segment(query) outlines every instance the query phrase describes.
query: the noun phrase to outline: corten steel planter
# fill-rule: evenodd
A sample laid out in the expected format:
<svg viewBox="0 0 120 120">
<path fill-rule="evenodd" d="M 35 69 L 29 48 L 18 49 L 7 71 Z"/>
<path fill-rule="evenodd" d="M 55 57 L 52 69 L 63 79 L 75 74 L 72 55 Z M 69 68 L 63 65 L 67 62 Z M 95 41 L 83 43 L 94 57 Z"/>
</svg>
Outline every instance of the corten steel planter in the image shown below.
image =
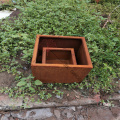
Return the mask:
<svg viewBox="0 0 120 120">
<path fill-rule="evenodd" d="M 74 49 L 72 48 L 57 48 L 47 47 L 43 47 L 42 62 L 44 64 L 70 64 L 77 65 L 76 61 L 75 52 L 74 54 Z"/>
<path fill-rule="evenodd" d="M 36 38 L 36 40 L 34 48 L 33 56 L 31 64 L 32 73 L 35 78 L 35 80 L 38 79 L 42 81 L 44 83 L 67 83 L 80 82 L 83 80 L 93 67 L 91 61 L 86 43 L 85 38 L 83 37 L 64 36 L 43 35 L 37 35 Z M 74 50 L 77 64 L 64 64 L 66 63 L 61 64 L 57 64 L 45 63 L 44 59 L 42 64 L 42 60 L 43 52 L 43 47 L 64 48 L 73 48 Z M 49 55 L 49 50 L 48 53 Z"/>
</svg>

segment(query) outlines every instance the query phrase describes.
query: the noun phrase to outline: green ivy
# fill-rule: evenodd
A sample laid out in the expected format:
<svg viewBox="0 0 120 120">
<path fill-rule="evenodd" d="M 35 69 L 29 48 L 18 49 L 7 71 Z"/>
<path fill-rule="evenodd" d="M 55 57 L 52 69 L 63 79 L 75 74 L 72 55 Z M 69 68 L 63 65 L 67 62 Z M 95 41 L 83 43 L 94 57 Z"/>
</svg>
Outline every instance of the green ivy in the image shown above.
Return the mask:
<svg viewBox="0 0 120 120">
<path fill-rule="evenodd" d="M 111 16 L 112 24 L 108 23 L 105 28 L 101 28 L 101 23 L 106 21 L 107 18 L 105 18 L 101 15 L 106 11 L 107 15 L 116 7 L 116 4 L 106 3 L 97 5 L 83 0 L 58 0 L 60 1 L 54 0 L 37 0 L 31 1 L 33 0 L 27 1 L 28 0 L 20 1 L 19 0 L 15 6 L 16 8 L 20 9 L 21 13 L 18 19 L 14 19 L 14 23 L 8 19 L 4 20 L 5 21 L 0 20 L 0 63 L 2 66 L 2 71 L 4 71 L 8 68 L 16 75 L 17 85 L 16 89 L 20 89 L 15 93 L 19 93 L 23 95 L 29 90 L 31 94 L 34 93 L 38 94 L 34 91 L 41 89 L 35 86 L 40 86 L 45 89 L 47 88 L 52 89 L 58 85 L 48 84 L 47 86 L 36 80 L 35 83 L 26 81 L 28 78 L 24 78 L 23 74 L 18 72 L 17 69 L 22 66 L 17 66 L 13 64 L 9 65 L 11 63 L 10 60 L 13 59 L 15 60 L 20 50 L 22 57 L 21 55 L 20 59 L 28 63 L 32 62 L 31 61 L 35 40 L 37 34 L 55 35 L 72 36 L 81 36 L 85 37 L 93 65 L 94 68 L 92 70 L 86 78 L 81 84 L 76 83 L 72 84 L 60 84 L 57 86 L 68 86 L 69 89 L 73 88 L 77 88 L 81 89 L 86 88 L 92 88 L 96 92 L 102 91 L 107 92 L 112 91 L 114 87 L 112 84 L 113 80 L 118 77 L 120 62 L 120 15 L 120 7 L 113 12 Z M 42 99 L 51 97 L 51 94 L 46 94 L 45 90 L 40 92 L 39 94 Z M 53 93 L 60 94 L 58 95 L 64 94 L 56 89 Z M 22 89 L 25 91 L 21 93 Z M 34 78 L 29 78 L 32 80 Z M 20 63 L 16 63 L 17 65 Z"/>
</svg>

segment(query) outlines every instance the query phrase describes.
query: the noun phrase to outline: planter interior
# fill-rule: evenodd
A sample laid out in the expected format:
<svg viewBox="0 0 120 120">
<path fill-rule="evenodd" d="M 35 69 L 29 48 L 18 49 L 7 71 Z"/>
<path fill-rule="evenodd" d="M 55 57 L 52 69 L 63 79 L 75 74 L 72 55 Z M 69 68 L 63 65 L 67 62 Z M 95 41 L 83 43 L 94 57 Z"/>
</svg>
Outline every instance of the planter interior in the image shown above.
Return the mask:
<svg viewBox="0 0 120 120">
<path fill-rule="evenodd" d="M 74 50 L 73 48 L 55 48 L 47 47 L 43 47 L 42 62 L 42 63 L 47 64 L 72 64 L 76 65 L 77 64 L 76 61 Z"/>
<path fill-rule="evenodd" d="M 62 36 L 44 35 L 37 35 L 34 50 L 31 65 L 32 72 L 34 77 L 35 75 L 35 79 L 39 79 L 40 80 L 44 83 L 67 83 L 80 82 L 83 80 L 93 67 L 91 61 L 86 43 L 85 38 L 83 37 Z M 61 62 L 57 60 L 53 54 L 57 54 L 57 58 L 59 55 L 59 59 L 62 60 L 62 65 Z M 70 60 L 72 55 L 75 57 L 73 57 L 75 60 L 77 62 L 74 62 L 74 60 Z M 75 50 L 74 51 L 74 55 L 71 53 L 71 49 Z M 64 51 L 58 49 L 63 48 L 64 50 Z M 50 50 L 46 50 L 49 46 Z M 47 52 L 43 52 L 43 48 L 45 51 Z M 66 49 L 70 49 L 69 50 L 65 50 Z M 54 51 L 53 49 L 54 47 Z M 48 57 L 47 55 L 48 53 Z"/>
<path fill-rule="evenodd" d="M 64 38 L 55 38 L 49 37 L 51 38 L 44 37 L 40 37 L 39 40 L 39 45 L 38 49 L 40 49 L 36 52 L 38 52 L 37 54 L 36 63 L 42 63 L 42 53 L 43 47 L 56 47 L 57 45 L 57 48 L 73 48 L 75 52 L 75 54 L 76 60 L 78 65 L 88 65 L 88 62 L 86 56 L 85 49 L 82 47 L 84 47 L 82 41 L 82 39 L 78 39 Z"/>
</svg>

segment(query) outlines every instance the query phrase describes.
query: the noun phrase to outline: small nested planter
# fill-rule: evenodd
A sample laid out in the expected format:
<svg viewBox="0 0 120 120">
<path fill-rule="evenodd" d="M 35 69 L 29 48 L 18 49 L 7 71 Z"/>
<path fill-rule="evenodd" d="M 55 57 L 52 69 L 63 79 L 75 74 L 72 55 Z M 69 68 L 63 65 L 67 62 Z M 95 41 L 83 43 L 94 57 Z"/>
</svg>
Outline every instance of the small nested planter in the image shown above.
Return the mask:
<svg viewBox="0 0 120 120">
<path fill-rule="evenodd" d="M 77 65 L 77 64 L 75 56 L 74 49 L 72 48 L 57 48 L 47 47 L 43 47 L 42 62 L 44 64 L 72 64 L 70 65 L 74 64 L 72 65 Z"/>
<path fill-rule="evenodd" d="M 91 70 L 93 68 L 89 54 L 85 39 L 84 37 L 63 36 L 44 35 L 37 35 L 35 44 L 34 49 L 33 56 L 31 64 L 32 73 L 35 78 L 36 81 L 36 79 L 40 80 L 44 83 L 66 83 L 81 82 L 87 75 Z"/>
</svg>

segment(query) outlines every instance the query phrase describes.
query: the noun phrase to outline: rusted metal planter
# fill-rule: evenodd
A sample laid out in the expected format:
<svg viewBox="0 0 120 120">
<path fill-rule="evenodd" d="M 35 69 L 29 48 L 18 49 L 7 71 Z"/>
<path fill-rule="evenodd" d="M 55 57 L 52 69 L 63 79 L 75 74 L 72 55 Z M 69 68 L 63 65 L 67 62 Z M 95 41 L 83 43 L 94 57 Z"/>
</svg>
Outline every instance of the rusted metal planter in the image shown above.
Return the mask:
<svg viewBox="0 0 120 120">
<path fill-rule="evenodd" d="M 85 38 L 83 37 L 62 36 L 44 35 L 37 35 L 36 38 L 36 40 L 34 48 L 33 56 L 31 64 L 32 73 L 35 78 L 35 80 L 38 79 L 42 81 L 44 83 L 65 83 L 80 82 L 83 80 L 93 67 L 91 61 L 86 43 Z M 55 61 L 54 61 L 51 63 L 50 64 L 49 57 L 49 51 L 51 50 L 48 50 L 48 56 L 44 54 L 47 54 L 47 48 L 52 50 L 53 49 L 60 52 L 62 50 L 58 50 L 62 48 L 65 54 L 66 50 L 65 49 L 68 49 L 69 47 L 69 52 L 73 49 L 74 49 L 74 54 L 72 54 L 72 51 L 70 54 L 74 56 L 75 55 L 76 60 L 76 64 L 74 64 L 74 62 L 67 64 L 64 62 L 62 63 L 64 64 L 59 63 L 55 63 Z M 49 62 L 47 63 L 45 59 L 47 58 Z M 64 56 L 63 54 L 62 58 L 65 60 Z M 59 54 L 58 56 L 60 56 Z"/>
<path fill-rule="evenodd" d="M 55 48 L 47 47 L 43 47 L 42 62 L 44 64 L 70 64 L 77 65 L 76 61 L 75 52 L 74 54 L 74 49 L 72 48 Z"/>
</svg>

